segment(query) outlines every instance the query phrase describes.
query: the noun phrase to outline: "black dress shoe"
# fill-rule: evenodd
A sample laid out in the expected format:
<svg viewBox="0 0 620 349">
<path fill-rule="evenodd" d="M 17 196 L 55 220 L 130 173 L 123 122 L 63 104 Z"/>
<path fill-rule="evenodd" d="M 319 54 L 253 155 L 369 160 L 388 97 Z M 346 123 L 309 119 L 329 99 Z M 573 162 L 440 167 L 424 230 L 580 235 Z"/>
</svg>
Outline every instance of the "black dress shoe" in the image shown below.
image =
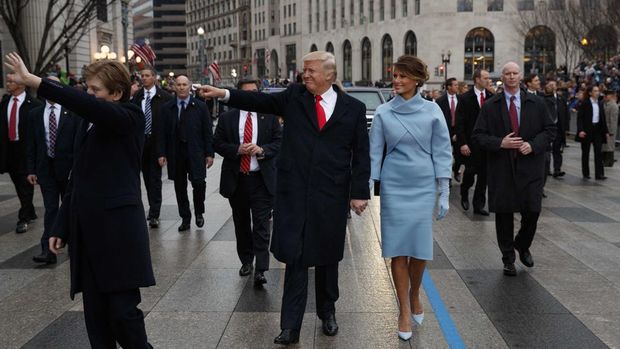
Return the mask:
<svg viewBox="0 0 620 349">
<path fill-rule="evenodd" d="M 265 276 L 263 271 L 256 271 L 254 275 L 254 287 L 262 287 L 262 285 L 267 283 L 267 280 Z"/>
<path fill-rule="evenodd" d="M 461 205 L 462 207 L 466 212 L 469 208 L 469 201 L 466 199 L 461 199 Z"/>
<path fill-rule="evenodd" d="M 507 263 L 509 264 L 504 264 L 503 273 L 504 275 L 509 276 L 516 276 L 517 274 L 516 268 L 514 264 L 515 263 Z"/>
<path fill-rule="evenodd" d="M 298 343 L 299 341 L 299 330 L 289 329 L 283 329 L 279 335 L 274 339 L 274 343 L 276 344 L 280 344 L 285 345 Z"/>
<path fill-rule="evenodd" d="M 529 250 L 530 249 L 521 249 L 517 247 L 515 247 L 515 249 L 519 254 L 520 261 L 527 267 L 531 267 L 530 268 L 534 266 L 534 262 L 531 254 Z"/>
<path fill-rule="evenodd" d="M 196 225 L 199 227 L 203 227 L 204 225 L 204 219 L 202 214 L 198 214 L 197 216 L 196 214 Z"/>
<path fill-rule="evenodd" d="M 182 222 L 180 226 L 178 227 L 178 231 L 181 232 L 190 230 L 190 223 L 186 222 Z"/>
<path fill-rule="evenodd" d="M 245 276 L 250 275 L 253 269 L 253 265 L 251 264 L 243 264 L 239 271 L 239 275 L 241 276 Z"/>
<path fill-rule="evenodd" d="M 158 228 L 160 223 L 159 219 L 157 218 L 151 218 L 149 221 L 149 226 L 152 228 Z"/>
<path fill-rule="evenodd" d="M 587 175 L 584 175 L 583 178 L 586 179 L 591 179 L 591 176 Z"/>
<path fill-rule="evenodd" d="M 565 174 L 565 172 L 563 171 L 555 171 L 552 176 L 555 178 L 559 177 L 563 177 Z"/>
<path fill-rule="evenodd" d="M 21 234 L 27 232 L 28 228 L 28 223 L 24 221 L 21 221 L 17 223 L 17 224 L 15 232 L 18 234 Z"/>
<path fill-rule="evenodd" d="M 323 333 L 327 336 L 334 336 L 336 335 L 338 331 L 338 327 L 335 316 L 333 313 L 322 319 L 322 329 Z"/>
<path fill-rule="evenodd" d="M 596 179 L 594 180 L 604 180 L 608 178 L 605 176 L 598 176 L 594 178 Z"/>
<path fill-rule="evenodd" d="M 33 257 L 33 261 L 37 263 L 53 264 L 57 264 L 57 259 L 56 255 L 51 252 L 42 252 L 41 254 Z"/>
<path fill-rule="evenodd" d="M 488 216 L 490 215 L 488 211 L 487 211 L 483 208 L 479 209 L 474 209 L 474 214 L 480 214 L 478 215 Z"/>
</svg>

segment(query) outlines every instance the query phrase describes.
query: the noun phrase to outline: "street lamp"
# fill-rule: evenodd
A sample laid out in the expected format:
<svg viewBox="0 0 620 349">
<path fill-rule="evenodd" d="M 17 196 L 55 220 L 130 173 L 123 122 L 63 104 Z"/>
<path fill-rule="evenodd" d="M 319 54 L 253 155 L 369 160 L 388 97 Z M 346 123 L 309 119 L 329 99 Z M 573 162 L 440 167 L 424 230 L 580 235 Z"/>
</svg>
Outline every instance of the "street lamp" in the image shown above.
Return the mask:
<svg viewBox="0 0 620 349">
<path fill-rule="evenodd" d="M 452 51 L 448 50 L 447 55 L 445 54 L 443 50 L 442 49 L 441 56 L 442 63 L 444 67 L 444 81 L 447 80 L 448 73 L 448 69 L 447 68 L 449 63 L 450 63 L 451 52 Z"/>
<path fill-rule="evenodd" d="M 199 36 L 199 50 L 198 54 L 199 56 L 200 66 L 198 69 L 198 74 L 197 74 L 200 79 L 200 83 L 203 84 L 204 72 L 204 64 L 205 66 L 204 60 L 205 38 L 205 31 L 203 27 L 202 26 L 197 29 L 197 33 Z"/>
</svg>

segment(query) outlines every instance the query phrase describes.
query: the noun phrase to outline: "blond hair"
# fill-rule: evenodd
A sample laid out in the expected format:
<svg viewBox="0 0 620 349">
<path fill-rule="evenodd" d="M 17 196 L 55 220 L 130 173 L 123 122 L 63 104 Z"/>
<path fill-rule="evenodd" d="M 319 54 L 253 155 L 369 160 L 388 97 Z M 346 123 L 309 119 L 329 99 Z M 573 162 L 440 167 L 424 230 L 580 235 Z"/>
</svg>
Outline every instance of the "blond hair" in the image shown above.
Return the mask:
<svg viewBox="0 0 620 349">
<path fill-rule="evenodd" d="M 333 74 L 331 81 L 336 83 L 337 75 L 337 67 L 335 57 L 332 53 L 324 51 L 316 51 L 306 54 L 302 59 L 303 62 L 310 61 L 319 61 L 323 62 L 323 67 L 326 72 Z"/>
</svg>

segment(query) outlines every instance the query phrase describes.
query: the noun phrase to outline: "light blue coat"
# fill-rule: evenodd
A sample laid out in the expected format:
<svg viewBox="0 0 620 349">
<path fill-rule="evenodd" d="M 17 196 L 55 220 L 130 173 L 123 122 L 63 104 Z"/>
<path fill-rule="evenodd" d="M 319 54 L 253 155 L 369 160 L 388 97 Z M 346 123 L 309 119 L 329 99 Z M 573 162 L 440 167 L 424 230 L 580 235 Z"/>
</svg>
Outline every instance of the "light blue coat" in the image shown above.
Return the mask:
<svg viewBox="0 0 620 349">
<path fill-rule="evenodd" d="M 371 179 L 381 182 L 381 217 L 382 251 L 384 257 L 408 256 L 431 261 L 433 255 L 433 243 L 432 232 L 433 210 L 437 199 L 436 178 L 451 178 L 452 152 L 450 138 L 445 119 L 438 105 L 422 98 L 418 92 L 412 99 L 405 100 L 398 95 L 389 102 L 378 107 L 373 120 L 370 135 Z M 382 165 L 384 145 L 388 148 Z"/>
</svg>

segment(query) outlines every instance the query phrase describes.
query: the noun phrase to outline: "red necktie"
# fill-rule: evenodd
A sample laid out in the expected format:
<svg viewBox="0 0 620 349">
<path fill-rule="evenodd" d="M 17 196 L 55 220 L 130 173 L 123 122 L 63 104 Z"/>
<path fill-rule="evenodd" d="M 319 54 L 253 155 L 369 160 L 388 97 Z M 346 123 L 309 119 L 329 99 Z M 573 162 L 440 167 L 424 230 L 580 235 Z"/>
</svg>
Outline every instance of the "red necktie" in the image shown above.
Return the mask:
<svg viewBox="0 0 620 349">
<path fill-rule="evenodd" d="M 510 98 L 510 102 L 509 113 L 512 130 L 515 134 L 515 136 L 519 136 L 519 126 L 517 110 L 515 102 L 514 102 L 516 98 L 515 96 L 511 96 Z"/>
<path fill-rule="evenodd" d="M 451 120 L 451 126 L 454 127 L 455 125 L 456 118 L 455 113 L 455 105 L 454 96 L 451 96 L 450 108 Z"/>
<path fill-rule="evenodd" d="M 323 98 L 319 95 L 318 94 L 315 98 L 315 104 L 317 116 L 318 126 L 320 130 L 323 128 L 326 122 L 326 115 L 324 110 L 320 103 L 320 102 Z"/>
<path fill-rule="evenodd" d="M 480 106 L 481 108 L 484 104 L 485 100 L 484 94 L 484 91 L 481 91 L 480 96 Z"/>
<path fill-rule="evenodd" d="M 13 103 L 10 114 L 9 127 L 9 140 L 14 142 L 17 138 L 17 113 L 18 99 L 17 97 L 13 97 Z"/>
<path fill-rule="evenodd" d="M 252 113 L 248 111 L 244 128 L 244 132 L 243 143 L 248 144 L 252 142 L 253 129 L 252 118 Z M 249 155 L 242 155 L 240 165 L 240 171 L 246 174 L 250 172 L 251 156 Z"/>
</svg>

